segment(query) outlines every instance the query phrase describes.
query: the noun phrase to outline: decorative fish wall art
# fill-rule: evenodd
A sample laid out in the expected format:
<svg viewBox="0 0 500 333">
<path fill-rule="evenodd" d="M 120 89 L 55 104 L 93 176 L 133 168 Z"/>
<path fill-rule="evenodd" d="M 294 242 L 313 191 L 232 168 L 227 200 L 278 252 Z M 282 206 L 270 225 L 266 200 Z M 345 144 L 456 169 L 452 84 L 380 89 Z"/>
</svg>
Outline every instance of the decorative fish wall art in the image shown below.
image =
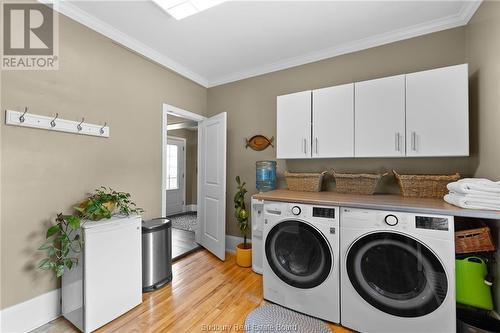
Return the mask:
<svg viewBox="0 0 500 333">
<path fill-rule="evenodd" d="M 246 144 L 245 148 L 251 147 L 250 148 L 256 151 L 261 151 L 265 149 L 269 146 L 274 147 L 273 144 L 274 137 L 271 137 L 270 139 L 263 135 L 255 135 L 249 139 L 246 139 Z"/>
</svg>

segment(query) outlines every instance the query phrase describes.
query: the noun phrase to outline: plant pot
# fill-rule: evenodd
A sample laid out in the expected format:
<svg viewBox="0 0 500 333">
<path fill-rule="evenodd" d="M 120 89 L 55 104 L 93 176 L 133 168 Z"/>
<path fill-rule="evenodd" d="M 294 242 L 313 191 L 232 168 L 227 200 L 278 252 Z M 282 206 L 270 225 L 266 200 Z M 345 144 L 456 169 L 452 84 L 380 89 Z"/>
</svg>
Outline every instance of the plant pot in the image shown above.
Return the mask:
<svg viewBox="0 0 500 333">
<path fill-rule="evenodd" d="M 113 214 L 116 208 L 116 202 L 112 201 L 108 201 L 103 203 L 102 202 L 102 206 L 110 212 L 110 214 Z M 89 203 L 89 199 L 86 199 L 79 204 L 79 207 L 82 209 L 86 209 L 86 208 Z M 99 220 L 103 218 L 99 216 L 95 216 L 96 220 Z"/>
<path fill-rule="evenodd" d="M 236 264 L 242 267 L 251 267 L 252 263 L 252 248 L 250 243 L 247 243 L 247 247 L 245 248 L 243 243 L 241 243 L 237 245 L 236 250 Z"/>
</svg>

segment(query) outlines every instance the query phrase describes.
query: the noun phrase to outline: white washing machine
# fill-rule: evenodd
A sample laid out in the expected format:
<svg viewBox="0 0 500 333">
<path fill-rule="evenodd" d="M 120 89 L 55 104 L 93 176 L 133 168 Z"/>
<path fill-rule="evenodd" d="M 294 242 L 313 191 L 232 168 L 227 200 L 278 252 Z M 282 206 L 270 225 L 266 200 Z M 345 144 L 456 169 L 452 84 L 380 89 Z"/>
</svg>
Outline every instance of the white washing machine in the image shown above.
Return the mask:
<svg viewBox="0 0 500 333">
<path fill-rule="evenodd" d="M 360 209 L 341 208 L 341 324 L 357 331 L 382 333 L 399 332 L 456 333 L 454 219 L 450 216 L 441 216 Z"/>
<path fill-rule="evenodd" d="M 264 232 L 263 236 L 264 244 L 263 269 L 264 295 L 265 299 L 296 311 L 335 323 L 339 323 L 339 232 L 338 207 L 330 207 L 289 203 L 270 202 L 264 201 Z"/>
</svg>

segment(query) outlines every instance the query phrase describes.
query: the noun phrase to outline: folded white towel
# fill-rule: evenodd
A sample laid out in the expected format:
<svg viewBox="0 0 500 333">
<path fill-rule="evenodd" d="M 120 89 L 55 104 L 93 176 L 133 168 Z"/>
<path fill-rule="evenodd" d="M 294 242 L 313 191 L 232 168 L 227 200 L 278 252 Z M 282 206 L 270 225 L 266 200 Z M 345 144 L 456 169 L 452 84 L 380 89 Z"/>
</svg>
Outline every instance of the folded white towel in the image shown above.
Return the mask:
<svg viewBox="0 0 500 333">
<path fill-rule="evenodd" d="M 488 202 L 500 204 L 500 194 L 496 195 L 497 194 L 485 194 L 482 192 L 478 193 L 480 194 L 472 193 L 466 194 L 454 192 L 452 191 L 453 192 L 449 192 L 449 194 L 458 195 L 458 196 L 462 196 L 466 199 L 471 200 Z"/>
<path fill-rule="evenodd" d="M 500 182 L 494 182 L 490 180 L 486 179 L 478 178 L 465 178 L 448 184 L 447 187 L 450 192 L 453 192 L 467 194 L 490 195 L 500 196 Z"/>
<path fill-rule="evenodd" d="M 479 196 L 473 195 L 466 195 L 454 193 L 451 193 L 444 196 L 444 200 L 449 203 L 456 206 L 463 208 L 472 209 L 499 210 L 500 210 L 500 200 L 496 199 L 490 199 Z"/>
</svg>

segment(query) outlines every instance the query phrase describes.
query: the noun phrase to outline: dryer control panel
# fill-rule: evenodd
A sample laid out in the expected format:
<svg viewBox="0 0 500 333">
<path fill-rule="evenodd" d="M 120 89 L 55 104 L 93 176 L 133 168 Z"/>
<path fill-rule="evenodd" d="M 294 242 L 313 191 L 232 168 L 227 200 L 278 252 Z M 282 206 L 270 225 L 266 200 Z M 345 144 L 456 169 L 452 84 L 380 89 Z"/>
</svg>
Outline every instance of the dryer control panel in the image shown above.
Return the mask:
<svg viewBox="0 0 500 333">
<path fill-rule="evenodd" d="M 450 230 L 449 229 L 449 219 L 446 217 L 423 216 L 417 216 L 419 215 L 415 216 L 415 227 L 418 229 L 441 230 L 446 231 Z"/>
<path fill-rule="evenodd" d="M 335 217 L 335 208 L 319 207 L 313 207 L 313 217 L 325 218 L 334 219 Z"/>
<path fill-rule="evenodd" d="M 379 231 L 386 230 L 405 232 L 410 232 L 416 235 L 431 235 L 435 238 L 450 240 L 454 240 L 454 220 L 453 216 L 437 215 L 417 214 L 410 212 L 387 211 L 366 209 L 349 208 L 343 207 L 340 212 L 340 222 L 341 228 L 360 229 L 371 229 Z"/>
</svg>

